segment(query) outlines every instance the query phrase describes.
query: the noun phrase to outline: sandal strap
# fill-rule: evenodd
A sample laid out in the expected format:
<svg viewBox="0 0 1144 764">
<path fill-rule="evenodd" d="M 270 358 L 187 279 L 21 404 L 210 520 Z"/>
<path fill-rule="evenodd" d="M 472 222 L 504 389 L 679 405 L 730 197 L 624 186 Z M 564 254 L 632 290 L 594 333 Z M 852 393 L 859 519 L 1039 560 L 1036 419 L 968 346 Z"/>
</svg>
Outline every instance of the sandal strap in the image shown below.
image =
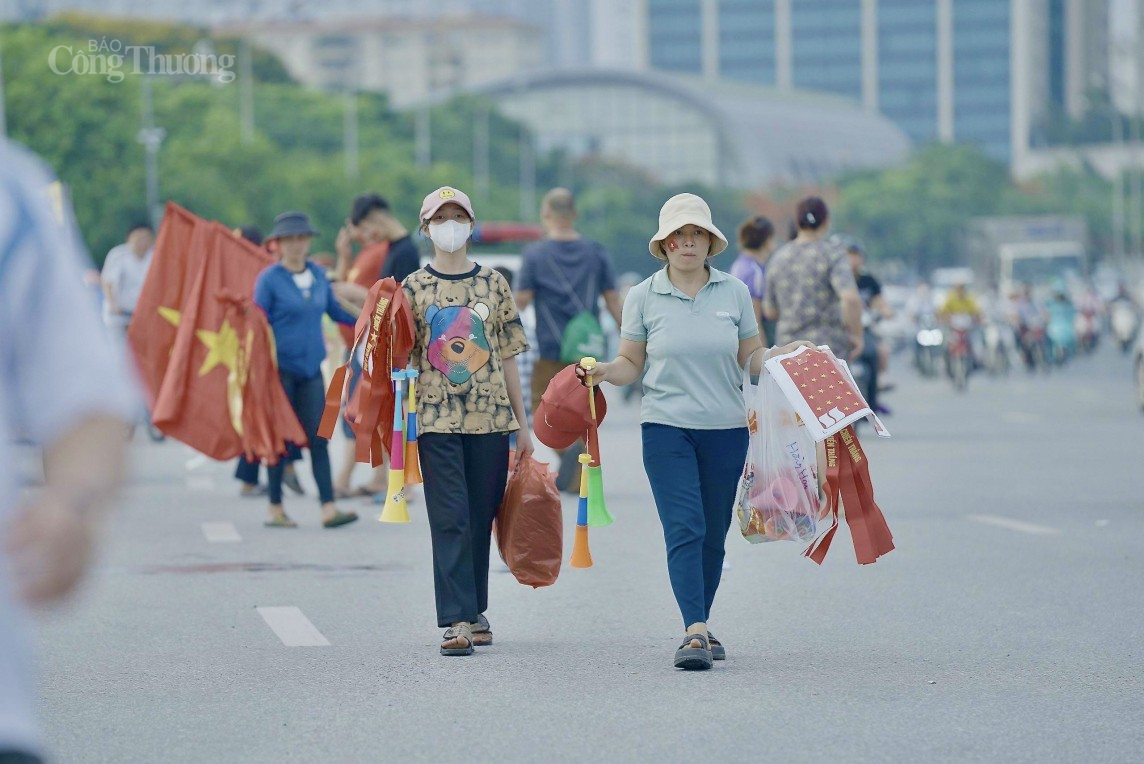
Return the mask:
<svg viewBox="0 0 1144 764">
<path fill-rule="evenodd" d="M 443 635 L 443 641 L 446 641 L 460 637 L 464 638 L 471 642 L 472 632 L 469 626 L 454 626 L 447 628 Z"/>
<path fill-rule="evenodd" d="M 722 644 L 715 636 L 712 631 L 708 631 L 708 641 L 711 646 L 721 645 Z"/>
<path fill-rule="evenodd" d="M 482 614 L 480 614 L 477 621 L 471 624 L 470 630 L 474 634 L 485 633 L 491 631 L 491 626 L 486 617 Z"/>
<path fill-rule="evenodd" d="M 703 645 L 702 649 L 710 650 L 710 644 L 708 638 L 701 634 L 686 634 L 680 646 L 682 648 L 690 647 L 690 643 L 695 640 L 700 641 Z"/>
</svg>

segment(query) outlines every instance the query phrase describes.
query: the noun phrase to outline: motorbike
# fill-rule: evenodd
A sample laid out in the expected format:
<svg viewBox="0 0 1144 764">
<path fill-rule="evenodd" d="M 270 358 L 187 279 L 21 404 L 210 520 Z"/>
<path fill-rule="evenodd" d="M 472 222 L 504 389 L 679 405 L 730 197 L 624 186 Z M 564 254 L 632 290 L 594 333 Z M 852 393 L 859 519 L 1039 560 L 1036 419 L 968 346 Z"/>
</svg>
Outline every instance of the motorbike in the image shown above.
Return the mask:
<svg viewBox="0 0 1144 764">
<path fill-rule="evenodd" d="M 983 328 L 984 358 L 984 367 L 993 375 L 1007 375 L 1011 367 L 1011 356 L 1016 343 L 1011 326 L 1007 323 L 991 321 Z"/>
<path fill-rule="evenodd" d="M 1137 312 L 1131 303 L 1125 300 L 1117 300 L 1110 306 L 1110 326 L 1112 337 L 1123 353 L 1127 354 L 1132 348 L 1134 340 L 1138 330 L 1140 321 Z"/>
<path fill-rule="evenodd" d="M 935 377 L 939 370 L 944 342 L 944 335 L 933 316 L 924 316 L 919 321 L 919 325 L 915 340 L 914 355 L 915 365 L 919 373 L 924 377 Z"/>
<path fill-rule="evenodd" d="M 1090 354 L 1096 349 L 1099 338 L 1099 322 L 1095 311 L 1083 310 L 1077 313 L 1074 319 L 1074 323 L 1077 351 L 1086 354 Z"/>
<path fill-rule="evenodd" d="M 1027 368 L 1031 373 L 1041 369 L 1047 370 L 1047 337 L 1045 327 L 1042 322 L 1026 324 L 1021 330 L 1020 341 L 1021 352 Z"/>
<path fill-rule="evenodd" d="M 967 389 L 969 375 L 972 365 L 972 353 L 970 341 L 970 332 L 973 326 L 973 320 L 971 316 L 957 313 L 949 318 L 950 331 L 946 349 L 948 370 L 956 390 L 963 391 Z"/>
</svg>

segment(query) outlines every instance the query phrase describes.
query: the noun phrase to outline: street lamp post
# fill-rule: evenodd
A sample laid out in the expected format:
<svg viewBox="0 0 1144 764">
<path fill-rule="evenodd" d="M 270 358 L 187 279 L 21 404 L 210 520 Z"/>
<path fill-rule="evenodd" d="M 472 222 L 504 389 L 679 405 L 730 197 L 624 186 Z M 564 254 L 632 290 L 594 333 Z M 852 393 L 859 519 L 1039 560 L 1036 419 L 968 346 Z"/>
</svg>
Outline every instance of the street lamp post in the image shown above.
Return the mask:
<svg viewBox="0 0 1144 764">
<path fill-rule="evenodd" d="M 165 129 L 154 126 L 154 115 L 152 85 L 151 78 L 147 75 L 142 75 L 142 110 L 143 126 L 137 135 L 137 141 L 145 147 L 145 165 L 147 206 L 153 227 L 157 229 L 162 217 L 162 209 L 159 198 L 158 154 L 165 135 Z"/>
<path fill-rule="evenodd" d="M 5 93 L 3 67 L 2 54 L 2 44 L 0 44 L 0 138 L 7 136 L 6 127 L 5 100 Z"/>
</svg>

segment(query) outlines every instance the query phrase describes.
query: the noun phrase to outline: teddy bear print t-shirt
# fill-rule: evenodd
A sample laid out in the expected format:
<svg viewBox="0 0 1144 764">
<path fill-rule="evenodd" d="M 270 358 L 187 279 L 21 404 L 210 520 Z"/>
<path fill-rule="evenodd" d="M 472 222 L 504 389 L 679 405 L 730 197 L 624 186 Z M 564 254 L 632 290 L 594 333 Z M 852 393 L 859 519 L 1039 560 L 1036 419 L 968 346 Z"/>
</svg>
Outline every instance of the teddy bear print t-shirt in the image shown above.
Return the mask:
<svg viewBox="0 0 1144 764">
<path fill-rule="evenodd" d="M 483 434 L 514 431 L 520 428 L 513 414 L 504 378 L 502 359 L 516 356 L 529 348 L 511 292 L 503 276 L 492 269 L 476 265 L 469 273 L 456 275 L 440 274 L 428 266 L 413 273 L 404 280 L 403 287 L 415 317 L 417 337 L 410 361 L 420 373 L 417 386 L 419 432 L 436 433 Z"/>
</svg>

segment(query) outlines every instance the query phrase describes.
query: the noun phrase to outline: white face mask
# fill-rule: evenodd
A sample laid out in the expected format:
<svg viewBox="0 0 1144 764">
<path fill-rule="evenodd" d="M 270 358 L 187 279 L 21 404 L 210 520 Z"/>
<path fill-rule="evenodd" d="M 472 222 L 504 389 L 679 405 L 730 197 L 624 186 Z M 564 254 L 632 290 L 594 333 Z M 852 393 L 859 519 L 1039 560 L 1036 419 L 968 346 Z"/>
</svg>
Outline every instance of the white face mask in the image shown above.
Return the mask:
<svg viewBox="0 0 1144 764">
<path fill-rule="evenodd" d="M 436 247 L 444 251 L 452 253 L 463 247 L 470 236 L 471 230 L 471 224 L 452 220 L 439 223 L 429 224 L 430 237 Z"/>
</svg>

